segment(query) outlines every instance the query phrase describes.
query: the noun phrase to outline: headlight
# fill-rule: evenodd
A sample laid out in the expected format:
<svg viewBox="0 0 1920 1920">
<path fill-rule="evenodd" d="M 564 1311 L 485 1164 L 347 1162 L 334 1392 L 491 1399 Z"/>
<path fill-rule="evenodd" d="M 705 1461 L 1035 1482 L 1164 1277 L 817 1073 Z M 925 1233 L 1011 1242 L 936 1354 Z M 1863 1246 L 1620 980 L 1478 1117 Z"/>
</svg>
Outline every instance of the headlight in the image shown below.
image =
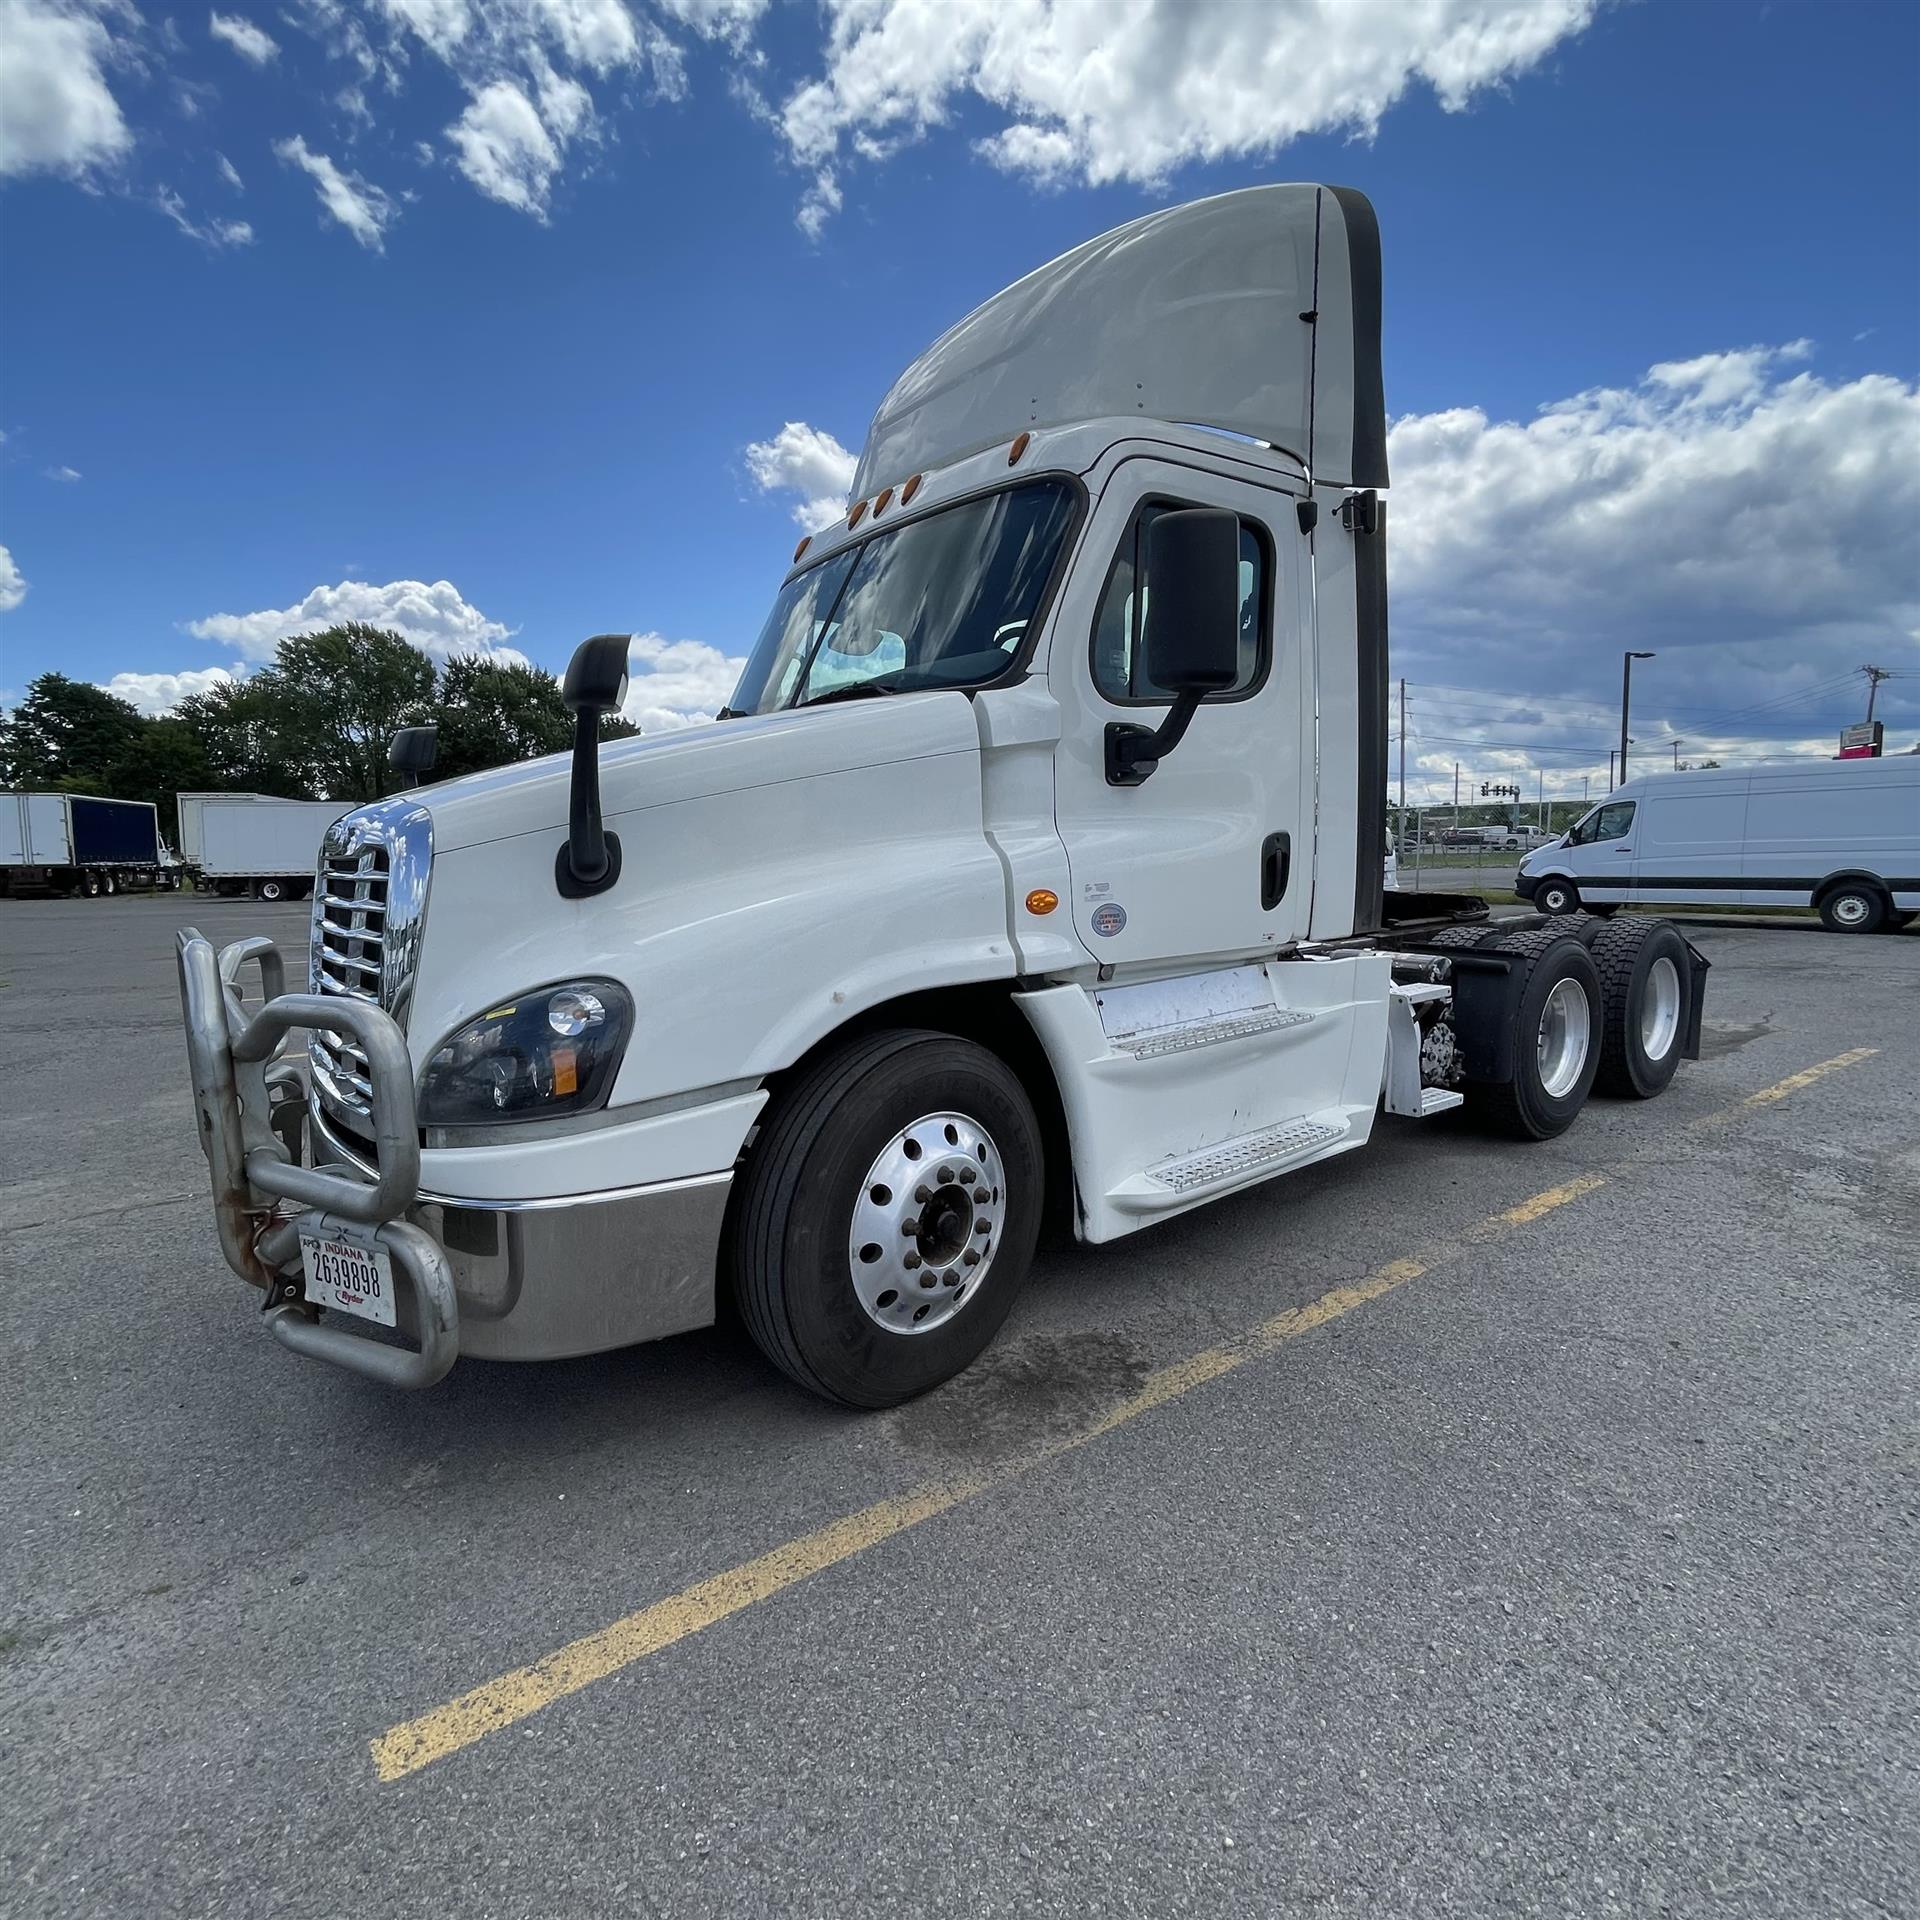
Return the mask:
<svg viewBox="0 0 1920 1920">
<path fill-rule="evenodd" d="M 632 1025 L 632 1002 L 623 988 L 608 980 L 579 980 L 544 987 L 484 1013 L 452 1034 L 430 1055 L 421 1076 L 417 1115 L 422 1125 L 457 1126 L 519 1121 L 592 1111 L 605 1104 Z"/>
</svg>

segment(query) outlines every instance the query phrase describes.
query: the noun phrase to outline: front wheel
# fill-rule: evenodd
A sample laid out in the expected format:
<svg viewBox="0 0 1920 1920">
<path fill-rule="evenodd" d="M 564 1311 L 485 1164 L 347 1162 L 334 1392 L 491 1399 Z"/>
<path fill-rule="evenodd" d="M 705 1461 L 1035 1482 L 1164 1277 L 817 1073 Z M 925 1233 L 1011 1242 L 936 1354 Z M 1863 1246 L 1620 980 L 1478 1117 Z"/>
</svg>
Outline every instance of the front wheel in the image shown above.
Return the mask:
<svg viewBox="0 0 1920 1920">
<path fill-rule="evenodd" d="M 1551 916 L 1575 913 L 1581 910 L 1579 894 L 1572 881 L 1557 875 L 1541 881 L 1535 893 L 1533 903 L 1541 913 Z"/>
<path fill-rule="evenodd" d="M 937 1386 L 969 1365 L 997 1334 L 1027 1276 L 1042 1214 L 1043 1155 L 1038 1125 L 1021 1083 L 998 1057 L 967 1040 L 925 1031 L 889 1031 L 854 1040 L 826 1055 L 780 1096 L 750 1153 L 727 1249 L 734 1289 L 750 1334 L 768 1358 L 809 1390 L 856 1407 L 893 1406 Z"/>
<path fill-rule="evenodd" d="M 263 878 L 256 883 L 255 892 L 257 899 L 266 902 L 277 902 L 287 897 L 288 888 L 283 880 L 272 878 Z"/>
</svg>

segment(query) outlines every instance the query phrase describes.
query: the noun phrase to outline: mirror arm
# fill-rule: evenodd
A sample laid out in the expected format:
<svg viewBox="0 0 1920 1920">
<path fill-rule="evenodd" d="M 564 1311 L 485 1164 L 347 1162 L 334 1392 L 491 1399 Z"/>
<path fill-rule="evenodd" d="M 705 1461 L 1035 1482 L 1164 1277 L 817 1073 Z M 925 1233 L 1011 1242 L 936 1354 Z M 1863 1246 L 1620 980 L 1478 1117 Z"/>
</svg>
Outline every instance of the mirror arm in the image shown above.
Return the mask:
<svg viewBox="0 0 1920 1920">
<path fill-rule="evenodd" d="M 555 885 L 562 898 L 575 899 L 593 896 L 612 887 L 621 873 L 620 837 L 603 829 L 598 776 L 598 712 L 583 707 L 575 712 L 575 736 L 572 756 L 568 837 L 556 854 Z"/>
<path fill-rule="evenodd" d="M 1205 693 L 1196 689 L 1181 692 L 1175 699 L 1164 721 L 1156 730 L 1129 723 L 1109 722 L 1105 731 L 1106 780 L 1110 786 L 1138 787 L 1155 771 L 1161 759 L 1180 743 Z"/>
</svg>

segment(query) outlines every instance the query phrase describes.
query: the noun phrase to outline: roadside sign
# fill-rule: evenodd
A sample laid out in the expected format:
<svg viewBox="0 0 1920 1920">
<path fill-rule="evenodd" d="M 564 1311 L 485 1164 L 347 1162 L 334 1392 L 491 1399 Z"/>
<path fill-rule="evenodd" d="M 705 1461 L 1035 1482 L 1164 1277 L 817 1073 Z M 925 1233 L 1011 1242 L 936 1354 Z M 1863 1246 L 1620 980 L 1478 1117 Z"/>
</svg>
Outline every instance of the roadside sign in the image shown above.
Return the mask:
<svg viewBox="0 0 1920 1920">
<path fill-rule="evenodd" d="M 1849 726 L 1841 732 L 1838 758 L 1881 757 L 1884 725 L 1877 719 Z"/>
</svg>

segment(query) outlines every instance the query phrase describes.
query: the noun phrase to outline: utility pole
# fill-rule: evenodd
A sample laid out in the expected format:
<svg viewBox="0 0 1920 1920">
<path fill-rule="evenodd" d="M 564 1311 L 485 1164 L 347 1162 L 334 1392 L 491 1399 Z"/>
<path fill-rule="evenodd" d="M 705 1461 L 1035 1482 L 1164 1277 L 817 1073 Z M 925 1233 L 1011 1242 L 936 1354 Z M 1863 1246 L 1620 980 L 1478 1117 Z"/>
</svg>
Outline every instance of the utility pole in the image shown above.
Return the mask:
<svg viewBox="0 0 1920 1920">
<path fill-rule="evenodd" d="M 1590 773 L 1583 773 L 1583 809 L 1589 804 L 1590 796 Z"/>
<path fill-rule="evenodd" d="M 1454 765 L 1453 826 L 1456 833 L 1459 827 L 1459 791 L 1460 767 L 1457 761 Z"/>
<path fill-rule="evenodd" d="M 1873 720 L 1877 694 L 1877 688 L 1880 682 L 1892 676 L 1890 670 L 1868 664 L 1859 670 L 1867 677 L 1869 689 L 1865 721 L 1870 724 Z"/>
<path fill-rule="evenodd" d="M 1398 790 L 1399 810 L 1404 824 L 1406 810 L 1406 752 L 1407 720 L 1406 716 L 1407 682 L 1403 676 L 1399 683 L 1399 737 Z"/>
<path fill-rule="evenodd" d="M 1616 751 L 1609 749 L 1608 791 L 1611 792 L 1617 783 L 1615 777 Z"/>
<path fill-rule="evenodd" d="M 1544 831 L 1546 824 L 1546 805 L 1544 797 L 1544 768 L 1538 770 L 1538 795 L 1539 827 Z"/>
<path fill-rule="evenodd" d="M 1619 754 L 1619 782 L 1624 785 L 1628 776 L 1628 734 L 1632 664 L 1635 659 L 1650 659 L 1656 656 L 1652 651 L 1628 650 L 1623 653 L 1623 685 L 1621 727 Z"/>
<path fill-rule="evenodd" d="M 1673 769 L 1676 773 L 1680 768 L 1678 757 L 1679 748 L 1682 743 L 1681 738 L 1677 737 L 1672 741 L 1673 759 Z"/>
</svg>

